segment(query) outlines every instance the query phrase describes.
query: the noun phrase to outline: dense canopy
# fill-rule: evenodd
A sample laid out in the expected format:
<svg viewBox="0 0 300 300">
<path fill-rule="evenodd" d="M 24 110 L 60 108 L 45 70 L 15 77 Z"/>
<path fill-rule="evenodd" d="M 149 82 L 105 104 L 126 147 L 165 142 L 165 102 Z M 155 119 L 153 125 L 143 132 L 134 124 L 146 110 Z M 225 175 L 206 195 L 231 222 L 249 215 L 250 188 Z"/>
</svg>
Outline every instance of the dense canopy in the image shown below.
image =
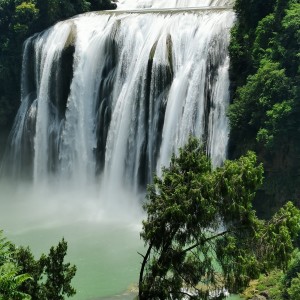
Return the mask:
<svg viewBox="0 0 300 300">
<path fill-rule="evenodd" d="M 252 207 L 252 202 L 257 188 L 261 185 L 263 177 L 262 165 L 257 165 L 255 153 L 251 152 L 235 161 L 226 161 L 222 167 L 213 169 L 210 161 L 196 139 L 191 138 L 188 144 L 182 149 L 177 157 L 173 156 L 169 167 L 163 169 L 161 178 L 156 177 L 153 184 L 149 186 L 145 208 L 148 217 L 143 223 L 143 230 L 141 235 L 147 246 L 147 251 L 143 258 L 139 286 L 139 300 L 164 299 L 183 299 L 188 295 L 189 299 L 212 299 L 212 292 L 219 300 L 224 298 L 224 288 L 232 292 L 238 292 L 246 286 L 252 278 L 257 278 L 261 272 L 267 272 L 275 267 L 286 268 L 294 247 L 293 244 L 300 230 L 300 211 L 289 202 L 267 222 L 262 220 L 258 219 Z"/>
<path fill-rule="evenodd" d="M 270 210 L 280 207 L 289 198 L 299 205 L 300 185 L 299 173 L 300 169 L 299 155 L 300 147 L 299 131 L 300 127 L 300 57 L 299 53 L 300 45 L 300 0 L 253 0 L 249 1 L 238 0 L 234 3 L 238 19 L 232 31 L 230 48 L 232 89 L 233 103 L 230 108 L 229 115 L 231 126 L 231 140 L 230 153 L 231 157 L 238 157 L 250 149 L 257 152 L 259 160 L 263 162 L 266 171 L 263 191 L 256 200 L 257 208 L 266 216 L 270 216 Z"/>
</svg>

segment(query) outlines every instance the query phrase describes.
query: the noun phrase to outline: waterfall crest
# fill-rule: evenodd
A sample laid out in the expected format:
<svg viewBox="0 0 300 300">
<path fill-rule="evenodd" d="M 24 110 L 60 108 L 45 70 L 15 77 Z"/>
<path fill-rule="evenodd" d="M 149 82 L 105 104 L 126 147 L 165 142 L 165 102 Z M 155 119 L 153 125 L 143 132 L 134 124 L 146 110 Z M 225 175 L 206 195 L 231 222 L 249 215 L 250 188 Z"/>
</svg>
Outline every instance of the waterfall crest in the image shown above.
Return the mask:
<svg viewBox="0 0 300 300">
<path fill-rule="evenodd" d="M 230 6 L 234 4 L 234 0 L 120 0 L 116 3 L 118 3 L 118 9 L 128 9 L 151 8 L 178 8 L 199 7 L 205 7 L 226 6 Z"/>
<path fill-rule="evenodd" d="M 24 46 L 22 80 L 22 102 L 12 131 L 1 171 L 14 177 L 31 177 L 37 185 L 54 178 L 59 181 L 66 180 L 76 185 L 84 185 L 101 181 L 106 188 L 115 189 L 119 186 L 126 186 L 136 192 L 150 182 L 154 172 L 159 172 L 162 165 L 168 165 L 171 154 L 184 144 L 191 133 L 202 140 L 215 165 L 220 164 L 226 156 L 228 129 L 226 110 L 229 101 L 228 54 L 229 32 L 234 20 L 234 14 L 231 9 L 215 10 L 165 12 L 133 13 L 128 12 L 88 13 L 60 23 L 49 29 L 28 39 Z M 167 7 L 167 3 L 177 7 L 225 6 L 232 3 L 222 0 L 188 1 L 184 0 L 164 1 L 145 0 L 137 1 L 126 0 L 120 3 L 120 8 L 156 8 Z"/>
</svg>

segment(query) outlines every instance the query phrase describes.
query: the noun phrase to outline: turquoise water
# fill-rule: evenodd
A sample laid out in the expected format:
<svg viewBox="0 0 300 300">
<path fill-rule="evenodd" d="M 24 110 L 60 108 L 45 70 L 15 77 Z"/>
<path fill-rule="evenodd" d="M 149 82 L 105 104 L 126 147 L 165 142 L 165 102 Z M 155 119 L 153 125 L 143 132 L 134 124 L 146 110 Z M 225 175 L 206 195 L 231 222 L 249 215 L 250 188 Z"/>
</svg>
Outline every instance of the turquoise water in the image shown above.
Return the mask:
<svg viewBox="0 0 300 300">
<path fill-rule="evenodd" d="M 81 195 L 77 193 L 67 197 L 58 196 L 54 188 L 51 192 L 34 194 L 31 190 L 26 187 L 21 188 L 0 184 L 0 226 L 8 238 L 17 245 L 29 246 L 37 258 L 43 253 L 48 253 L 51 246 L 56 245 L 64 237 L 68 244 L 68 254 L 66 261 L 77 266 L 77 273 L 73 281 L 73 285 L 77 291 L 76 296 L 70 299 L 79 300 L 132 300 L 136 292 L 136 284 L 138 280 L 141 258 L 138 252 L 144 253 L 143 243 L 140 239 L 139 234 L 141 227 L 142 214 L 138 215 L 131 206 L 126 210 L 123 206 L 123 212 L 127 217 L 121 217 L 121 213 L 116 214 L 106 214 L 94 203 Z M 230 300 L 240 300 L 239 296 L 231 296 Z"/>
<path fill-rule="evenodd" d="M 78 300 L 86 300 L 107 299 L 111 296 L 116 296 L 110 299 L 129 299 L 133 297 L 130 291 L 138 280 L 141 256 L 137 252 L 143 252 L 143 244 L 139 236 L 141 225 L 142 216 L 139 210 L 129 205 L 124 206 L 120 205 L 122 211 L 103 211 L 101 202 L 90 190 L 83 193 L 70 191 L 64 194 L 54 187 L 52 189 L 32 188 L 25 185 L 24 186 L 0 183 L 0 227 L 9 240 L 18 245 L 29 246 L 37 258 L 43 253 L 48 253 L 51 246 L 56 245 L 64 237 L 68 244 L 68 254 L 66 261 L 77 266 L 77 273 L 73 281 L 73 285 L 77 291 L 77 295 L 71 299 Z"/>
<path fill-rule="evenodd" d="M 140 257 L 137 252 L 143 251 L 142 243 L 139 239 L 139 234 L 137 229 L 129 225 L 123 224 L 74 223 L 60 227 L 35 229 L 19 234 L 10 233 L 9 238 L 19 245 L 29 245 L 37 256 L 43 253 L 47 253 L 51 245 L 55 245 L 63 236 L 68 242 L 68 256 L 66 260 L 77 266 L 77 273 L 73 281 L 73 285 L 77 291 L 77 295 L 71 299 L 85 300 L 100 299 L 111 299 L 107 296 L 120 295 L 121 299 L 125 299 L 124 293 L 129 293 L 138 279 L 139 265 Z"/>
</svg>

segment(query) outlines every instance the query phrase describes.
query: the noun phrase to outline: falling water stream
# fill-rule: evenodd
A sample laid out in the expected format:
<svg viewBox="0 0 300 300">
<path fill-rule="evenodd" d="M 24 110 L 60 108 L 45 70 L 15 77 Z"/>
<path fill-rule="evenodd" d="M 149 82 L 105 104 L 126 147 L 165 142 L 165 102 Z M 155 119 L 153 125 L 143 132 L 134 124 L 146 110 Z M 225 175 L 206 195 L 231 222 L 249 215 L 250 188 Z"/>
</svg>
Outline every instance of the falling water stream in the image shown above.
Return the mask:
<svg viewBox="0 0 300 300">
<path fill-rule="evenodd" d="M 78 267 L 76 299 L 86 300 L 112 296 L 121 293 L 120 299 L 125 299 L 124 291 L 138 280 L 139 258 L 137 252 L 143 246 L 139 238 L 140 223 L 143 216 L 141 202 L 144 196 L 146 184 L 151 182 L 154 173 L 160 173 L 161 166 L 168 165 L 171 154 L 185 144 L 190 134 L 200 138 L 215 166 L 221 164 L 226 156 L 229 127 L 225 112 L 229 102 L 228 54 L 229 32 L 235 18 L 231 8 L 232 2 L 224 0 L 143 0 L 121 0 L 117 11 L 87 13 L 59 23 L 45 31 L 29 38 L 24 45 L 22 76 L 22 96 L 20 108 L 15 120 L 1 167 L 1 225 L 12 240 L 20 244 L 30 244 L 36 254 L 45 252 L 63 236 L 69 241 L 69 257 Z"/>
</svg>

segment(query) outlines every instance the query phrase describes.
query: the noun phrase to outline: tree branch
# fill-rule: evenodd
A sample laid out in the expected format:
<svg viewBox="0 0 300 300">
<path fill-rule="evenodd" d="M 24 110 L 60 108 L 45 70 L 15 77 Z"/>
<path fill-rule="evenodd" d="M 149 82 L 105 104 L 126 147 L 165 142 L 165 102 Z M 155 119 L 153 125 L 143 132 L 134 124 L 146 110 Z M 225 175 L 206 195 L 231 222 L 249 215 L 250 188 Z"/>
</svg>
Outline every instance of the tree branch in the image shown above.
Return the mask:
<svg viewBox="0 0 300 300">
<path fill-rule="evenodd" d="M 141 268 L 139 278 L 139 299 L 142 300 L 143 298 L 142 294 L 143 292 L 142 284 L 143 280 L 144 272 L 145 267 L 150 255 L 152 248 L 153 244 L 151 243 L 148 248 L 146 253 L 144 257 L 142 254 L 143 258 L 143 259 Z"/>
<path fill-rule="evenodd" d="M 214 239 L 224 235 L 232 231 L 228 230 L 225 230 L 227 231 L 224 231 L 214 236 L 208 238 L 203 241 L 197 243 L 191 246 L 186 249 L 185 249 L 181 252 L 182 254 L 192 250 L 203 243 L 209 242 L 210 241 Z"/>
</svg>

